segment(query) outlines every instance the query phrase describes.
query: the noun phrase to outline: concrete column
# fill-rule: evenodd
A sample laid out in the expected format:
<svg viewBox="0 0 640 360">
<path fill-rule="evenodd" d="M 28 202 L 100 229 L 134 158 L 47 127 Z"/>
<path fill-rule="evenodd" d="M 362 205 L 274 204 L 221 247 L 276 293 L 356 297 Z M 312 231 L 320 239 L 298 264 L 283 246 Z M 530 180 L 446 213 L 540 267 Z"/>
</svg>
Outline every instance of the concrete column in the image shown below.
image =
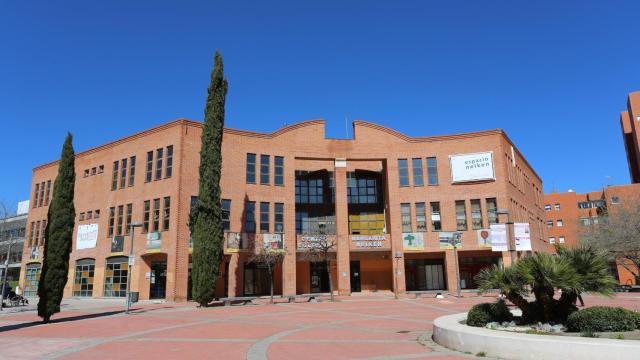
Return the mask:
<svg viewBox="0 0 640 360">
<path fill-rule="evenodd" d="M 454 252 L 453 250 L 445 250 L 445 263 L 447 282 L 447 288 L 449 293 L 453 295 L 457 295 L 458 286 L 456 274 L 456 262 Z"/>
<path fill-rule="evenodd" d="M 347 184 L 346 167 L 337 167 L 334 172 L 335 186 L 335 205 L 336 227 L 337 251 L 338 291 L 340 295 L 351 295 L 350 276 L 350 240 L 348 222 Z"/>
</svg>

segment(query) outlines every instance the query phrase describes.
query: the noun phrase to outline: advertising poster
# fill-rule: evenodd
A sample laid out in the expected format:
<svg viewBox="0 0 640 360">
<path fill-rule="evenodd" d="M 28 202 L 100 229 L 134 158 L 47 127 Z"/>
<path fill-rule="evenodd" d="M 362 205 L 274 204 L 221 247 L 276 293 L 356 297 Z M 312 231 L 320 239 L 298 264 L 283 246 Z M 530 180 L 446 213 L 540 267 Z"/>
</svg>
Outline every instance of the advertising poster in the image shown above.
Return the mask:
<svg viewBox="0 0 640 360">
<path fill-rule="evenodd" d="M 228 233 L 227 238 L 227 252 L 232 253 L 238 252 L 241 250 L 248 249 L 249 245 L 249 238 L 248 234 L 242 233 Z"/>
<path fill-rule="evenodd" d="M 111 247 L 111 252 L 114 253 L 119 253 L 124 251 L 124 236 L 115 236 L 112 238 Z"/>
<path fill-rule="evenodd" d="M 454 246 L 459 249 L 462 245 L 461 240 L 461 233 L 457 232 L 439 232 L 439 239 L 440 249 L 454 249 Z"/>
<path fill-rule="evenodd" d="M 284 234 L 277 233 L 279 234 L 263 234 L 263 246 L 264 250 L 271 251 L 284 251 Z"/>
<path fill-rule="evenodd" d="M 492 246 L 490 229 L 479 229 L 481 230 L 477 230 L 477 235 L 478 247 L 483 248 L 491 248 Z"/>
<path fill-rule="evenodd" d="M 416 233 L 402 233 L 403 241 L 403 249 L 407 251 L 419 251 L 425 249 L 423 233 L 421 231 Z"/>
<path fill-rule="evenodd" d="M 493 152 L 483 152 L 479 153 L 450 155 L 450 163 L 452 182 L 453 183 L 488 180 L 495 180 L 495 177 L 493 165 Z"/>
<path fill-rule="evenodd" d="M 77 235 L 76 248 L 77 250 L 84 249 L 95 248 L 96 246 L 98 235 L 98 224 L 90 224 L 86 225 L 78 225 Z"/>
<path fill-rule="evenodd" d="M 508 251 L 507 233 L 505 224 L 491 224 L 490 229 L 491 247 L 494 252 Z"/>
<path fill-rule="evenodd" d="M 531 242 L 530 227 L 529 223 L 514 223 L 514 231 L 516 246 L 516 251 L 532 251 Z"/>
</svg>

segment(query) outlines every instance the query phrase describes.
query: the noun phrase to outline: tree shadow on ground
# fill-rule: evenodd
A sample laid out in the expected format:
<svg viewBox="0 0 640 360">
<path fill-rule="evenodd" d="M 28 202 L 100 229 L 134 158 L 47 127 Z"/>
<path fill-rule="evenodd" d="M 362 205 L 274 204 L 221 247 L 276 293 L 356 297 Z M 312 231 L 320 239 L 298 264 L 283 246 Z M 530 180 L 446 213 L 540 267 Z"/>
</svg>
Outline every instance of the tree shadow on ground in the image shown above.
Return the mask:
<svg viewBox="0 0 640 360">
<path fill-rule="evenodd" d="M 122 313 L 124 313 L 124 310 L 119 310 L 117 311 L 112 311 L 81 315 L 75 316 L 71 316 L 58 319 L 53 319 L 47 324 L 52 324 L 69 322 L 89 319 L 110 316 Z M 4 326 L 0 327 L 0 333 L 15 330 L 37 326 L 42 325 L 48 325 L 39 320 L 40 321 L 27 322 L 23 323 Z"/>
</svg>

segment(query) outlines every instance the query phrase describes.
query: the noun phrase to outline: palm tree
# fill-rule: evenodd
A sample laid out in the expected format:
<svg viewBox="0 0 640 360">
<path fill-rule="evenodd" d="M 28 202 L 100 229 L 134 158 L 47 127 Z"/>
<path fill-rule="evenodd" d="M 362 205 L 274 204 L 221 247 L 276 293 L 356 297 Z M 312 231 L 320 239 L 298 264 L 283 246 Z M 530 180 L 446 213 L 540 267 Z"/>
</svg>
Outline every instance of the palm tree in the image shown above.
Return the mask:
<svg viewBox="0 0 640 360">
<path fill-rule="evenodd" d="M 528 275 L 518 266 L 505 267 L 498 265 L 494 265 L 491 267 L 482 269 L 475 279 L 481 292 L 486 292 L 497 288 L 507 299 L 521 310 L 523 319 L 529 319 L 530 315 L 529 310 L 529 303 L 526 298 L 528 294 L 527 286 L 530 281 Z"/>
</svg>

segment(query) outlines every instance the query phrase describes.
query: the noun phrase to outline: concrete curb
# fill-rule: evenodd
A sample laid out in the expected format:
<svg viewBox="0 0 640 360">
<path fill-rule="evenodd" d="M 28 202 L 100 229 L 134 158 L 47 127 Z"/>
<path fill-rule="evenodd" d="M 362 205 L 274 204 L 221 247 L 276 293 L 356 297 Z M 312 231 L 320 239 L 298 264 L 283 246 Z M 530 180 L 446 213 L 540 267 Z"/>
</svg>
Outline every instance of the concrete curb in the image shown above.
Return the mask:
<svg viewBox="0 0 640 360">
<path fill-rule="evenodd" d="M 640 356 L 640 341 L 573 337 L 547 336 L 543 335 L 521 334 L 467 326 L 460 323 L 466 319 L 466 312 L 440 317 L 434 320 L 433 327 L 433 340 L 440 345 L 459 351 L 475 353 L 485 352 L 488 356 L 516 360 L 572 359 L 591 360 L 611 359 L 622 360 L 637 360 Z"/>
</svg>

